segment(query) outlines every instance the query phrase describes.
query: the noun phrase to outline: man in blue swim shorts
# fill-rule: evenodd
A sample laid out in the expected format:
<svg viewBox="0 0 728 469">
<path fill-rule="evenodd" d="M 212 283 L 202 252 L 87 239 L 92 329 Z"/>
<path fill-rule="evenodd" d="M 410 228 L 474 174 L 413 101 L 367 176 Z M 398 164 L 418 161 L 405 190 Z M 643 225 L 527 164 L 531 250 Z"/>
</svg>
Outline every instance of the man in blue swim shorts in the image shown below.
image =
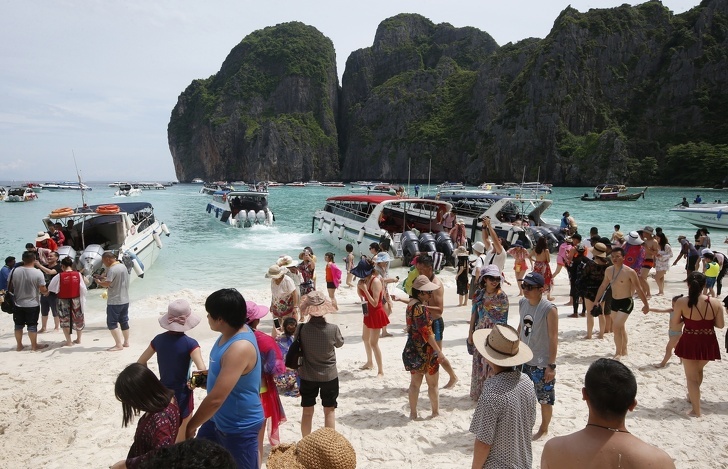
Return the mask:
<svg viewBox="0 0 728 469">
<path fill-rule="evenodd" d="M 555 305 L 543 297 L 545 281 L 543 276 L 536 272 L 530 272 L 523 277 L 522 288 L 524 296 L 519 303 L 519 337 L 521 341 L 529 346 L 533 353 L 533 358 L 522 366 L 522 371 L 533 381 L 542 416 L 540 427 L 533 437 L 534 441 L 547 434 L 553 411 L 553 406 L 555 402 L 555 393 L 556 359 L 558 344 L 558 313 Z"/>
</svg>

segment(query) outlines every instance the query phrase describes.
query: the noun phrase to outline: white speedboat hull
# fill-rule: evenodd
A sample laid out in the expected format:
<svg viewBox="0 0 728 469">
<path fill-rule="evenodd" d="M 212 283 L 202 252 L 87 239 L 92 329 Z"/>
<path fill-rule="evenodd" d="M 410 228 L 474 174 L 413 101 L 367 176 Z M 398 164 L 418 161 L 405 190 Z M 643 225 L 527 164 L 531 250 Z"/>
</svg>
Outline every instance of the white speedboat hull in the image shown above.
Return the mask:
<svg viewBox="0 0 728 469">
<path fill-rule="evenodd" d="M 669 210 L 695 226 L 702 227 L 728 230 L 728 205 L 722 205 L 710 204 L 706 206 L 677 207 Z"/>
</svg>

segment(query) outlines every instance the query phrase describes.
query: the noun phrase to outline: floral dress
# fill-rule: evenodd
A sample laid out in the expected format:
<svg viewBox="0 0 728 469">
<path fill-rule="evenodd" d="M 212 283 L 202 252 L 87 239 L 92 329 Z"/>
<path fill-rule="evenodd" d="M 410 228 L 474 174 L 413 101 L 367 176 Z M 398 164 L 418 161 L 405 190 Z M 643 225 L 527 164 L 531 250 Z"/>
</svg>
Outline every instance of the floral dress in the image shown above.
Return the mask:
<svg viewBox="0 0 728 469">
<path fill-rule="evenodd" d="M 283 372 L 275 375 L 274 379 L 279 393 L 289 397 L 299 397 L 299 385 L 298 374 L 296 370 L 287 369 Z M 285 364 L 285 358 L 294 339 L 293 335 L 289 336 L 284 334 L 275 339 L 280 350 Z"/>
<path fill-rule="evenodd" d="M 516 273 L 525 272 L 527 269 L 527 265 L 526 260 L 528 257 L 528 251 L 521 247 L 513 247 L 506 252 L 513 257 L 515 261 L 514 264 L 514 270 Z"/>
<path fill-rule="evenodd" d="M 408 305 L 406 311 L 406 325 L 408 336 L 402 356 L 405 369 L 413 373 L 425 373 L 432 375 L 438 372 L 439 366 L 437 359 L 434 355 L 434 351 L 427 341 L 429 337 L 433 335 L 431 318 L 426 306 L 417 300 L 413 300 Z"/>
<path fill-rule="evenodd" d="M 508 298 L 505 292 L 500 290 L 491 295 L 487 293 L 485 289 L 479 289 L 476 293 L 473 303 L 472 315 L 475 315 L 474 330 L 490 328 L 497 324 L 507 324 L 509 305 Z M 488 376 L 492 369 L 483 358 L 481 354 L 473 346 L 473 362 L 472 366 L 470 395 L 473 400 L 478 400 L 482 390 L 483 383 Z"/>
<path fill-rule="evenodd" d="M 673 253 L 670 244 L 666 244 L 664 248 L 659 251 L 656 258 L 655 267 L 656 271 L 668 271 L 671 265 L 670 261 L 673 256 Z"/>
<path fill-rule="evenodd" d="M 314 269 L 310 263 L 302 262 L 297 266 L 302 279 L 300 286 L 300 293 L 301 297 L 315 290 L 315 284 L 313 280 L 314 274 Z"/>
</svg>

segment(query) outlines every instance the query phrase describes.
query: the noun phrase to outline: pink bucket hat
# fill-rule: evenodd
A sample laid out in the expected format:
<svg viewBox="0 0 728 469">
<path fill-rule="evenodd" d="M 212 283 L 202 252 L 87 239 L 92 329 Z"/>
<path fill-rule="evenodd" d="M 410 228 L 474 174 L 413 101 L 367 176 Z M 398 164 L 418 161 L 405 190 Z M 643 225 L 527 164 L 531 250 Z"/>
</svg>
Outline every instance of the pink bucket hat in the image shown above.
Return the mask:
<svg viewBox="0 0 728 469">
<path fill-rule="evenodd" d="M 269 313 L 269 308 L 265 306 L 255 303 L 251 301 L 246 301 L 247 316 L 246 321 L 248 323 L 257 319 L 260 319 Z"/>
<path fill-rule="evenodd" d="M 161 327 L 170 331 L 177 332 L 184 332 L 190 330 L 199 324 L 201 320 L 201 318 L 193 313 L 189 304 L 185 299 L 178 299 L 173 301 L 169 304 L 167 313 L 159 318 L 159 322 Z"/>
</svg>

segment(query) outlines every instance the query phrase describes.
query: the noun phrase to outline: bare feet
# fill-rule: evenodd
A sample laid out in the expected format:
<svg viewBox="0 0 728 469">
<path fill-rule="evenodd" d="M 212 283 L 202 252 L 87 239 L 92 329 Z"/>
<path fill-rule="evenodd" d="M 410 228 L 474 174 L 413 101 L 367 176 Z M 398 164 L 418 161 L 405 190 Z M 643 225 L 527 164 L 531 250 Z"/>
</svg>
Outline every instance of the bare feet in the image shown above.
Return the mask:
<svg viewBox="0 0 728 469">
<path fill-rule="evenodd" d="M 369 370 L 373 369 L 373 364 L 369 363 L 367 363 L 358 368 L 360 369 L 358 370 Z"/>
<path fill-rule="evenodd" d="M 411 421 L 412 420 L 416 420 L 414 421 L 420 420 L 420 419 L 417 413 L 412 414 L 412 412 L 409 417 Z"/>
<path fill-rule="evenodd" d="M 588 335 L 583 338 L 586 340 L 594 338 L 590 335 Z"/>
<path fill-rule="evenodd" d="M 617 361 L 621 361 L 622 356 L 620 355 L 615 355 L 614 354 L 613 359 Z"/>
<path fill-rule="evenodd" d="M 123 350 L 123 347 L 115 346 L 112 347 L 106 350 L 110 352 L 119 351 Z"/>
<path fill-rule="evenodd" d="M 577 318 L 579 317 L 578 313 L 574 313 L 567 316 L 569 318 Z"/>
<path fill-rule="evenodd" d="M 548 434 L 548 430 L 543 430 L 539 428 L 539 430 L 532 436 L 532 440 L 534 441 L 539 439 L 544 436 Z"/>
<path fill-rule="evenodd" d="M 387 332 L 382 332 L 381 335 L 382 338 L 387 337 L 392 337 L 392 334 Z"/>
<path fill-rule="evenodd" d="M 124 342 L 123 345 L 123 347 L 129 347 L 129 343 L 128 342 Z"/>
<path fill-rule="evenodd" d="M 25 346 L 23 345 L 17 345 L 16 347 L 16 351 L 19 351 L 17 352 L 24 350 Z"/>
<path fill-rule="evenodd" d="M 431 419 L 438 417 L 440 416 L 439 412 L 433 412 L 435 413 L 430 413 L 432 414 L 428 417 Z"/>
<path fill-rule="evenodd" d="M 383 372 L 379 372 L 377 375 L 377 378 L 381 379 L 384 378 L 384 374 Z"/>
<path fill-rule="evenodd" d="M 448 382 L 443 388 L 444 389 L 451 389 L 455 386 L 458 381 L 458 380 L 457 376 L 451 376 Z"/>
<path fill-rule="evenodd" d="M 46 333 L 48 332 L 45 328 L 42 328 L 36 332 L 40 333 Z"/>
<path fill-rule="evenodd" d="M 74 343 L 71 341 L 63 341 L 62 343 L 61 341 L 61 346 L 72 346 Z"/>
<path fill-rule="evenodd" d="M 47 344 L 39 344 L 34 348 L 32 348 L 32 351 L 39 351 L 47 348 L 50 346 Z"/>
<path fill-rule="evenodd" d="M 662 368 L 666 366 L 666 363 L 664 362 L 662 362 L 660 363 L 652 365 L 656 368 Z"/>
<path fill-rule="evenodd" d="M 72 342 L 75 344 L 81 344 L 81 340 L 79 339 L 77 339 Z"/>
<path fill-rule="evenodd" d="M 693 418 L 697 418 L 701 417 L 701 414 L 697 414 L 692 410 L 690 410 L 687 414 L 687 416 Z"/>
</svg>

